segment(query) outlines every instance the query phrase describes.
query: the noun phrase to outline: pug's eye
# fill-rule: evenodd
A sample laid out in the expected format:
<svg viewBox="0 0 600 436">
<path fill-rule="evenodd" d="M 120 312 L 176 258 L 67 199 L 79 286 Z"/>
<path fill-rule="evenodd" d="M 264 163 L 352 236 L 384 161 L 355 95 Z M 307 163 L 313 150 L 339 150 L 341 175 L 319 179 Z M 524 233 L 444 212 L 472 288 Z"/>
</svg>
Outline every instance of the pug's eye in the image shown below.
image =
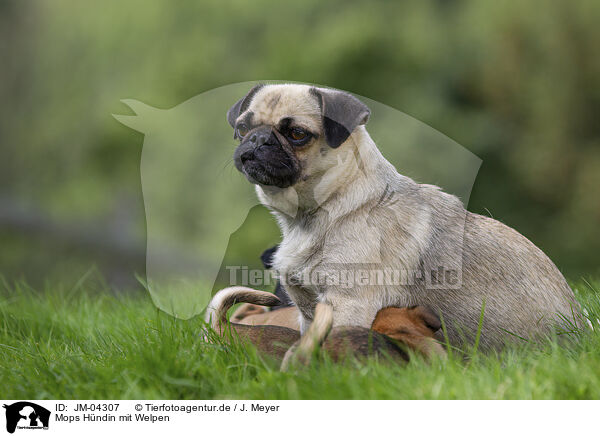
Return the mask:
<svg viewBox="0 0 600 436">
<path fill-rule="evenodd" d="M 248 134 L 249 130 L 247 126 L 243 124 L 241 124 L 237 126 L 237 134 L 240 139 L 244 138 L 247 134 Z"/>
<path fill-rule="evenodd" d="M 289 133 L 289 137 L 293 140 L 296 141 L 301 141 L 307 138 L 308 135 L 307 132 L 300 128 L 292 128 Z"/>
</svg>

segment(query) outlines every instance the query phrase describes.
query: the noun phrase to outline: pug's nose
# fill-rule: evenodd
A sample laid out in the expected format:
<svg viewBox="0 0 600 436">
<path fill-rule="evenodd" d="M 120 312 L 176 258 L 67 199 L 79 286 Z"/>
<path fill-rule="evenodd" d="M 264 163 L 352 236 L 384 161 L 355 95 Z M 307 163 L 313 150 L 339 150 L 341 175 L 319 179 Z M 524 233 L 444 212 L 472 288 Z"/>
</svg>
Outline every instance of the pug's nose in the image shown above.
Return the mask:
<svg viewBox="0 0 600 436">
<path fill-rule="evenodd" d="M 252 160 L 254 157 L 254 150 L 247 150 L 240 155 L 240 159 L 243 165 L 246 161 Z"/>
</svg>

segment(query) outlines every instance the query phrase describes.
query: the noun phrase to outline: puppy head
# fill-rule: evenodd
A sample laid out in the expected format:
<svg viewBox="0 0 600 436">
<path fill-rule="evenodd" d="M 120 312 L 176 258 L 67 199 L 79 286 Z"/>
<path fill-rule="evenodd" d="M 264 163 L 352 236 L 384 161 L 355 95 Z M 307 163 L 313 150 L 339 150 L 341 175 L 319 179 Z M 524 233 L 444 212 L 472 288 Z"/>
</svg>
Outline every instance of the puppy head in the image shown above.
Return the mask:
<svg viewBox="0 0 600 436">
<path fill-rule="evenodd" d="M 371 327 L 373 330 L 386 335 L 406 345 L 410 348 L 427 356 L 436 355 L 442 356 L 446 354 L 443 348 L 438 342 L 434 340 L 434 335 L 441 327 L 441 322 L 438 316 L 430 309 L 424 306 L 413 306 L 406 308 L 387 307 L 379 311 Z"/>
<path fill-rule="evenodd" d="M 234 129 L 234 137 L 241 142 L 234 154 L 235 167 L 251 182 L 258 185 L 285 188 L 298 185 L 322 174 L 338 162 L 336 151 L 350 138 L 353 132 L 358 126 L 366 123 L 370 114 L 369 109 L 359 100 L 349 94 L 340 91 L 303 85 L 284 84 L 286 85 L 258 85 L 231 107 L 227 115 L 228 122 Z"/>
<path fill-rule="evenodd" d="M 389 307 L 380 310 L 377 315 L 372 325 L 372 329 L 391 337 L 395 337 L 399 334 L 417 334 L 422 336 L 433 337 L 435 332 L 441 328 L 441 323 L 439 317 L 430 309 L 424 306 L 414 306 L 406 308 Z"/>
</svg>

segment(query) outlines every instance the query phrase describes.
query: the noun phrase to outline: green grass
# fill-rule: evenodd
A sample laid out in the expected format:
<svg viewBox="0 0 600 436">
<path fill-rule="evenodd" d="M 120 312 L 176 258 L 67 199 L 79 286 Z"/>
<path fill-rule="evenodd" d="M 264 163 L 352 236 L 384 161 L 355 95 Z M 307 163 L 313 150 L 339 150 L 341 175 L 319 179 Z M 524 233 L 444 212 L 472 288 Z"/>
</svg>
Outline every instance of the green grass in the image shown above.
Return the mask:
<svg viewBox="0 0 600 436">
<path fill-rule="evenodd" d="M 146 293 L 120 296 L 84 283 L 72 289 L 52 287 L 45 291 L 35 291 L 24 285 L 8 286 L 5 282 L 0 288 L 0 396 L 9 399 L 202 399 L 240 398 L 249 399 L 582 399 L 600 398 L 600 328 L 584 332 L 576 344 L 564 348 L 552 340 L 540 348 L 525 346 L 509 349 L 498 355 L 486 356 L 473 352 L 469 360 L 464 360 L 455 354 L 445 362 L 426 363 L 417 359 L 406 366 L 391 366 L 375 361 L 362 365 L 351 361 L 341 365 L 319 360 L 295 373 L 280 373 L 272 363 L 264 361 L 249 347 L 203 343 L 198 336 L 203 323 L 198 318 L 187 321 L 177 320 L 157 310 Z M 574 283 L 577 296 L 597 326 L 600 315 L 600 283 Z"/>
</svg>

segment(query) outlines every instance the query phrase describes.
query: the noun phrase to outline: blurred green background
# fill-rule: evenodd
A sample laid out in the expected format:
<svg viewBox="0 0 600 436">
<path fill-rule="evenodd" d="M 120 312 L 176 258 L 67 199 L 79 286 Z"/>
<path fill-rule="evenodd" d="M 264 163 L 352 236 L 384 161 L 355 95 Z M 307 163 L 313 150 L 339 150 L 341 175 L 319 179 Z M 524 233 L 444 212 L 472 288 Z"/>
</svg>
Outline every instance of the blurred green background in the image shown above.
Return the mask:
<svg viewBox="0 0 600 436">
<path fill-rule="evenodd" d="M 306 1 L 302 2 L 242 1 L 108 1 L 93 3 L 59 0 L 49 1 L 0 1 L 0 273 L 9 280 L 23 278 L 33 284 L 56 280 L 77 283 L 92 266 L 115 288 L 135 287 L 134 274 L 144 275 L 146 230 L 139 167 L 144 136 L 118 123 L 110 114 L 129 112 L 119 100 L 130 97 L 160 108 L 170 108 L 202 92 L 236 82 L 273 79 L 308 82 L 347 90 L 399 109 L 442 132 L 481 158 L 483 163 L 471 195 L 469 210 L 490 215 L 516 228 L 544 250 L 570 279 L 599 273 L 600 225 L 600 2 L 581 0 L 566 2 L 528 1 L 449 0 L 402 2 Z M 231 241 L 228 257 L 247 263 L 277 239 L 277 230 L 264 210 L 257 209 Z"/>
</svg>

